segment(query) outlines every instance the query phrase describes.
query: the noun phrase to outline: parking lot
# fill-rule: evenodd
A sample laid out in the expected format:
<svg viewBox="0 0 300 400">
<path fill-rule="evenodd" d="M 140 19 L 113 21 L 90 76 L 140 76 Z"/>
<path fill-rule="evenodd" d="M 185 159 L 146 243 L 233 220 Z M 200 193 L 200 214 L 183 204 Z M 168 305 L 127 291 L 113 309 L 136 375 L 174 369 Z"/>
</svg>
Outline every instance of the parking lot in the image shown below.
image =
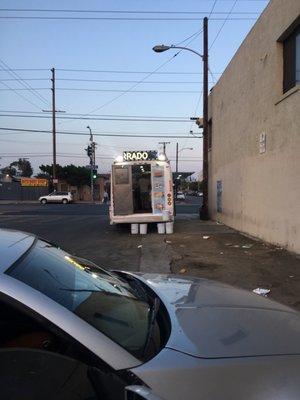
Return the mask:
<svg viewBox="0 0 300 400">
<path fill-rule="evenodd" d="M 111 269 L 118 269 L 191 275 L 217 280 L 250 290 L 260 287 L 270 289 L 269 297 L 294 307 L 300 309 L 300 262 L 299 258 L 283 249 L 247 237 L 226 226 L 210 221 L 199 221 L 197 212 L 199 207 L 198 198 L 188 198 L 185 203 L 178 203 L 176 220 L 173 235 L 157 235 L 156 225 L 148 225 L 148 235 L 131 235 L 129 225 L 110 226 L 108 215 L 108 206 L 101 204 L 72 204 L 68 205 L 54 204 L 41 205 L 37 203 L 23 204 L 0 204 L 0 227 L 28 231 L 54 242 L 71 253 L 90 259 L 98 264 Z"/>
</svg>

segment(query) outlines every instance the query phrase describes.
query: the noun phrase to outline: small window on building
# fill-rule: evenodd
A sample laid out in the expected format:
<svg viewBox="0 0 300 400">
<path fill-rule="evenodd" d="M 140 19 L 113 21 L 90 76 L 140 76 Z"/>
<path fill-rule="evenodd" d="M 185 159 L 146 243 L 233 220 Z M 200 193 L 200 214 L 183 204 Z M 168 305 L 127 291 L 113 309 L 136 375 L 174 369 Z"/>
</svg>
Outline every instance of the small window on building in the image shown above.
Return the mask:
<svg viewBox="0 0 300 400">
<path fill-rule="evenodd" d="M 297 19 L 297 27 L 295 23 L 280 37 L 279 41 L 283 43 L 283 94 L 289 90 L 295 86 L 300 82 L 300 27 Z"/>
</svg>

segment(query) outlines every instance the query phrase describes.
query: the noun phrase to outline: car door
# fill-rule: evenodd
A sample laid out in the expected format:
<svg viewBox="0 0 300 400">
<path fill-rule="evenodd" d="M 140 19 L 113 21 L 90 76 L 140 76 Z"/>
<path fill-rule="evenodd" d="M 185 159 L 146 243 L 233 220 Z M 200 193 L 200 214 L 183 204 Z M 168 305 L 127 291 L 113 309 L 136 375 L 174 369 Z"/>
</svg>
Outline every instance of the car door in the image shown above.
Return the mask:
<svg viewBox="0 0 300 400">
<path fill-rule="evenodd" d="M 1 274 L 0 278 L 0 299 L 5 298 L 7 302 L 17 303 L 19 307 L 25 308 L 26 312 L 34 313 L 41 320 L 45 320 L 45 325 L 54 324 L 55 327 L 59 327 L 65 334 L 73 338 L 81 345 L 113 369 L 118 370 L 132 368 L 140 364 L 140 361 L 122 347 L 92 326 L 64 307 L 40 292 L 32 288 L 26 284 L 5 274 Z M 8 330 L 1 326 L 1 319 L 0 318 L 0 336 Z"/>
<path fill-rule="evenodd" d="M 58 354 L 44 350 L 28 348 L 2 348 L 0 351 L 0 376 L 1 398 L 8 400 L 38 400 L 42 399 L 47 400 L 76 400 L 80 399 L 85 400 L 95 400 L 99 399 L 88 376 L 88 366 L 77 360 Z"/>
<path fill-rule="evenodd" d="M 58 192 L 53 192 L 49 194 L 47 198 L 47 201 L 52 203 L 57 201 L 56 198 L 57 200 L 57 196 Z"/>
<path fill-rule="evenodd" d="M 7 296 L 0 289 L 0 375 L 1 399 L 10 400 L 61 400 L 124 400 L 125 387 L 133 383 L 132 380 L 123 379 L 114 368 L 110 367 L 107 363 L 64 331 L 63 322 L 58 326 L 22 304 Z M 88 330 L 83 329 L 85 324 L 75 331 L 81 330 L 84 336 L 89 336 Z M 94 337 L 95 345 L 101 350 L 103 344 Z M 111 356 L 115 357 L 113 350 Z M 115 362 L 119 362 L 117 356 Z M 43 295 L 40 299 L 42 304 Z"/>
</svg>

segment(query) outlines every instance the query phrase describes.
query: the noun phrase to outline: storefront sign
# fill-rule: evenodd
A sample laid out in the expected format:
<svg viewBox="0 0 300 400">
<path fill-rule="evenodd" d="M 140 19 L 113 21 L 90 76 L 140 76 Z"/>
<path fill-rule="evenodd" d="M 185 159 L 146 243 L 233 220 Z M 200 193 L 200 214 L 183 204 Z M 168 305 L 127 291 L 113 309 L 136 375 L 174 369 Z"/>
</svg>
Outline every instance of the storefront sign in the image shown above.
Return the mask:
<svg viewBox="0 0 300 400">
<path fill-rule="evenodd" d="M 25 186 L 38 187 L 36 186 L 43 187 L 48 186 L 48 180 L 46 179 L 28 178 L 21 178 L 21 186 Z"/>
<path fill-rule="evenodd" d="M 157 158 L 157 151 L 124 151 L 123 154 L 123 160 L 126 161 L 143 161 L 156 160 Z"/>
</svg>

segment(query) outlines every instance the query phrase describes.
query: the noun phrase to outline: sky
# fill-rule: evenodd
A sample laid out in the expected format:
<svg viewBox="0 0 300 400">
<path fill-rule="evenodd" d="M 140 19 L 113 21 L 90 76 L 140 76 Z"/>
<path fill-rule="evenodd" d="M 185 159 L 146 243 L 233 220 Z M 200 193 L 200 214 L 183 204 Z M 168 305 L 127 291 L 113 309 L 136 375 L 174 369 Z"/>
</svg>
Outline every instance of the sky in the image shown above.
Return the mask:
<svg viewBox="0 0 300 400">
<path fill-rule="evenodd" d="M 51 110 L 51 68 L 55 68 L 56 82 L 56 110 L 65 112 L 57 113 L 57 131 L 78 132 L 86 135 L 57 134 L 57 163 L 62 164 L 88 165 L 89 161 L 85 151 L 89 139 L 87 125 L 96 134 L 94 138 L 97 143 L 96 160 L 100 174 L 109 172 L 113 159 L 124 150 L 162 150 L 159 142 L 168 141 L 167 154 L 175 170 L 176 141 L 179 143 L 179 171 L 201 173 L 202 167 L 202 139 L 193 137 L 201 132 L 190 117 L 202 115 L 202 62 L 200 57 L 188 51 L 171 50 L 158 54 L 151 50 L 155 44 L 180 44 L 202 53 L 203 37 L 201 33 L 204 15 L 209 17 L 209 88 L 215 84 L 238 48 L 268 3 L 268 0 L 160 0 L 149 1 L 141 0 L 87 1 L 65 0 L 37 1 L 1 0 L 0 5 L 0 128 L 8 128 L 12 130 L 0 129 L 0 162 L 1 168 L 20 157 L 27 157 L 33 165 L 35 174 L 39 172 L 39 165 L 52 163 L 52 134 L 39 131 L 52 131 L 51 114 L 41 110 Z M 28 129 L 40 132 L 13 131 L 13 129 Z M 134 135 L 130 137 L 103 136 L 108 135 Z M 42 10 L 72 10 L 67 12 Z M 151 136 L 156 137 L 135 137 L 137 135 Z M 167 136 L 183 136 L 177 138 Z"/>
</svg>

